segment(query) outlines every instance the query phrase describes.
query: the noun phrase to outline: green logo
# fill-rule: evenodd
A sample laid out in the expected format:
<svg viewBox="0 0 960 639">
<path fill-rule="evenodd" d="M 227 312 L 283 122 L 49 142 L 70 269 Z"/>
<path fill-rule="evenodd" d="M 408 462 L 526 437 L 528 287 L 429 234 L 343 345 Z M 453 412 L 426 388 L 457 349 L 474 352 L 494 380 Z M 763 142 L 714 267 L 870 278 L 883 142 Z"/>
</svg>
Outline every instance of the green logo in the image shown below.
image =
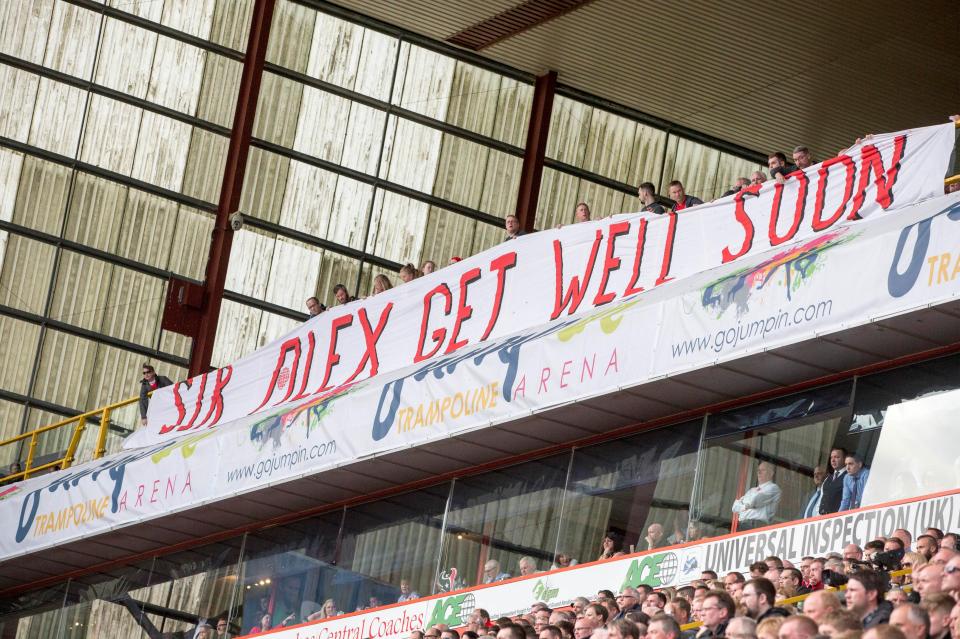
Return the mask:
<svg viewBox="0 0 960 639">
<path fill-rule="evenodd" d="M 654 555 L 649 555 L 634 559 L 630 564 L 621 587 L 636 587 L 640 585 L 646 585 L 657 588 L 667 585 L 675 579 L 677 572 L 678 559 L 674 552 Z"/>
<path fill-rule="evenodd" d="M 456 627 L 468 623 L 469 619 L 475 608 L 475 597 L 471 592 L 460 595 L 438 599 L 430 617 L 427 627 L 439 624 L 445 624 L 451 627 Z"/>
<path fill-rule="evenodd" d="M 533 596 L 536 601 L 541 601 L 546 602 L 558 596 L 559 588 L 550 588 L 549 585 L 542 580 L 538 580 L 534 586 L 532 592 Z"/>
</svg>

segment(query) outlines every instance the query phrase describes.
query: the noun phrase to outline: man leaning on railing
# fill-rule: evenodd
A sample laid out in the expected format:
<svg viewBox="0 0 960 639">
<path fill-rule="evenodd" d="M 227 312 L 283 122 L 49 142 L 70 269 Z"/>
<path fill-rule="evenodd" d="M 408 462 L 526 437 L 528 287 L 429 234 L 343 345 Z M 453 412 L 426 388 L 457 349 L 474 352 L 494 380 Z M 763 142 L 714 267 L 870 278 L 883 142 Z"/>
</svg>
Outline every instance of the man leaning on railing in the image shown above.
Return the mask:
<svg viewBox="0 0 960 639">
<path fill-rule="evenodd" d="M 142 369 L 143 378 L 141 380 L 139 403 L 139 407 L 142 425 L 146 425 L 147 421 L 146 419 L 149 400 L 149 395 L 156 389 L 172 385 L 173 382 L 168 378 L 164 376 L 158 376 L 153 366 L 144 363 Z"/>
</svg>

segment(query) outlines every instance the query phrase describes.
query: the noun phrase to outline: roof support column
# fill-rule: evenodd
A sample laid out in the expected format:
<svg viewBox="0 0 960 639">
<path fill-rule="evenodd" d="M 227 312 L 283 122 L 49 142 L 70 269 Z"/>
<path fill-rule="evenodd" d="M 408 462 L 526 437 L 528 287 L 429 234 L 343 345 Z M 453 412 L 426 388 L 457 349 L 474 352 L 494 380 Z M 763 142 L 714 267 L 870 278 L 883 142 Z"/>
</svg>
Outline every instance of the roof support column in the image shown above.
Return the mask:
<svg viewBox="0 0 960 639">
<path fill-rule="evenodd" d="M 537 77 L 535 86 L 524 156 L 519 185 L 516 212 L 521 228 L 528 233 L 534 230 L 536 213 L 538 202 L 551 117 L 558 73 L 551 71 L 545 74 Z"/>
<path fill-rule="evenodd" d="M 276 0 L 255 0 L 232 131 L 227 155 L 219 201 L 206 270 L 202 304 L 190 361 L 190 377 L 209 371 L 215 339 L 234 233 L 229 218 L 234 212 L 238 211 L 247 162 L 273 14 Z"/>
</svg>

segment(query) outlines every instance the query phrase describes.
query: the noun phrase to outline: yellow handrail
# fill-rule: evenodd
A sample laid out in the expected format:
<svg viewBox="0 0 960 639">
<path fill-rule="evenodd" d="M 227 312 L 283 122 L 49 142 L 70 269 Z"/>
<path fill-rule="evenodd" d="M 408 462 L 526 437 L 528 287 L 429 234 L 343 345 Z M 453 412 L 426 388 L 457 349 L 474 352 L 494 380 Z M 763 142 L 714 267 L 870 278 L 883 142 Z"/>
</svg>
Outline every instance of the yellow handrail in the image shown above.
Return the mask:
<svg viewBox="0 0 960 639">
<path fill-rule="evenodd" d="M 76 416 L 11 437 L 0 442 L 0 451 L 6 446 L 16 445 L 28 439 L 30 440 L 27 456 L 23 463 L 23 469 L 12 473 L 5 469 L 0 472 L 0 484 L 27 479 L 36 473 L 53 469 L 65 469 L 72 465 L 76 458 L 76 453 L 89 421 L 99 416 L 99 424 L 93 458 L 101 458 L 107 451 L 106 441 L 110 423 L 110 416 L 113 411 L 130 405 L 139 401 L 139 397 L 132 397 Z M 74 429 L 67 446 L 62 456 L 34 467 L 40 435 L 72 425 Z"/>
</svg>

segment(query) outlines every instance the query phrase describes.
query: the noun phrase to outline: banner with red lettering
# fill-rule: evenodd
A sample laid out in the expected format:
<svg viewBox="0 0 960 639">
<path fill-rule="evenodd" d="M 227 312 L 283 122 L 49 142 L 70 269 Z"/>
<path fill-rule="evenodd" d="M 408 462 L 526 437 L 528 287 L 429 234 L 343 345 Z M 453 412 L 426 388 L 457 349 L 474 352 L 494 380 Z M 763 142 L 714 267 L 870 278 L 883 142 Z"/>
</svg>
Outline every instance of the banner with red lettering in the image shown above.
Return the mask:
<svg viewBox="0 0 960 639">
<path fill-rule="evenodd" d="M 943 178 L 954 142 L 954 125 L 946 124 L 873 137 L 842 155 L 787 176 L 783 183 L 771 180 L 715 202 L 668 215 L 628 214 L 524 236 L 381 294 L 328 310 L 277 341 L 216 371 L 156 391 L 149 406 L 148 425 L 129 438 L 128 447 L 149 445 L 285 406 L 294 406 L 341 394 L 360 381 L 458 352 L 462 349 L 629 298 L 643 301 L 653 289 L 808 237 L 812 243 L 863 218 L 943 193 Z"/>
<path fill-rule="evenodd" d="M 479 430 L 580 401 L 647 384 L 660 376 L 707 368 L 758 351 L 769 350 L 896 315 L 954 302 L 960 293 L 960 196 L 960 192 L 912 205 L 785 246 L 667 284 L 648 292 L 481 343 L 364 381 L 325 395 L 277 407 L 181 438 L 172 438 L 0 489 L 0 561 L 180 511 L 343 467 L 380 455 Z"/>
</svg>

